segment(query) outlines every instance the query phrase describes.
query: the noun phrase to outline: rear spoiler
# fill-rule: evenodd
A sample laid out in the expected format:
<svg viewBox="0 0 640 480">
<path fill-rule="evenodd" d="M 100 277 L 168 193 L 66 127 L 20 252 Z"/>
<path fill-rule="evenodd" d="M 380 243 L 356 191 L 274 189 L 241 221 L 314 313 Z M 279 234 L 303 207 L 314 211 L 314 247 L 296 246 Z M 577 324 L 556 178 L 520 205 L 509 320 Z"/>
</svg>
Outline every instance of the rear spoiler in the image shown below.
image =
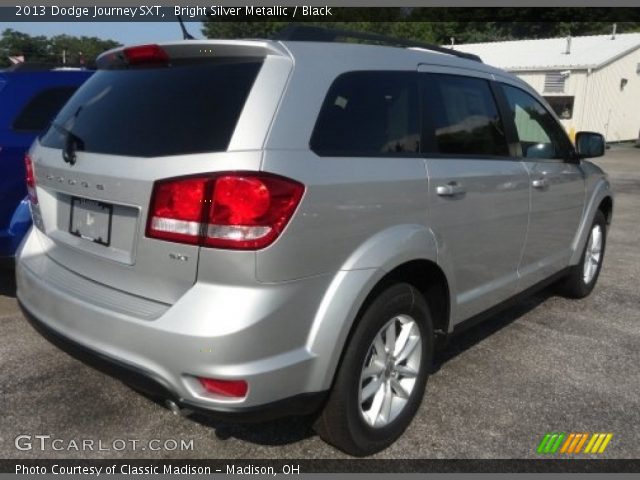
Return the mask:
<svg viewBox="0 0 640 480">
<path fill-rule="evenodd" d="M 122 68 L 127 66 L 145 63 L 169 63 L 173 60 L 196 60 L 235 57 L 259 58 L 271 55 L 280 56 L 289 56 L 287 50 L 277 42 L 261 40 L 219 40 L 209 41 L 191 40 L 173 43 L 150 44 L 115 48 L 99 55 L 96 61 L 98 69 Z"/>
</svg>

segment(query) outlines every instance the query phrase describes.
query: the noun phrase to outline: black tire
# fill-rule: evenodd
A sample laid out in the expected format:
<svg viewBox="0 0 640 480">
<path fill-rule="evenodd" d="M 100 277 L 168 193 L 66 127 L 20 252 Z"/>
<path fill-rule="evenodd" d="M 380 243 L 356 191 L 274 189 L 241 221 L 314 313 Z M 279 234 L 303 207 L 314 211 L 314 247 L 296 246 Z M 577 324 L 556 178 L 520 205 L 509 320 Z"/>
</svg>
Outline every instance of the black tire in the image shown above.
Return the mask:
<svg viewBox="0 0 640 480">
<path fill-rule="evenodd" d="M 589 235 L 581 256 L 580 261 L 577 265 L 571 267 L 568 274 L 559 284 L 559 290 L 562 295 L 569 298 L 579 299 L 587 296 L 591 293 L 597 282 L 602 266 L 605 254 L 607 233 L 607 223 L 603 211 L 597 211 L 589 231 Z M 584 276 L 584 266 L 591 233 L 596 226 L 600 226 L 602 233 L 602 243 L 600 257 L 595 273 L 590 281 L 586 282 Z"/>
<path fill-rule="evenodd" d="M 358 456 L 365 456 L 381 451 L 393 443 L 405 430 L 413 418 L 421 403 L 428 376 L 431 369 L 434 346 L 434 339 L 432 321 L 427 303 L 418 290 L 406 283 L 398 283 L 384 289 L 363 311 L 347 345 L 328 400 L 314 427 L 319 436 L 328 443 L 351 455 Z M 422 342 L 422 351 L 415 383 L 404 406 L 396 418 L 384 426 L 373 427 L 366 422 L 360 410 L 359 398 L 362 369 L 374 339 L 387 323 L 399 315 L 405 315 L 414 320 L 419 329 Z"/>
</svg>

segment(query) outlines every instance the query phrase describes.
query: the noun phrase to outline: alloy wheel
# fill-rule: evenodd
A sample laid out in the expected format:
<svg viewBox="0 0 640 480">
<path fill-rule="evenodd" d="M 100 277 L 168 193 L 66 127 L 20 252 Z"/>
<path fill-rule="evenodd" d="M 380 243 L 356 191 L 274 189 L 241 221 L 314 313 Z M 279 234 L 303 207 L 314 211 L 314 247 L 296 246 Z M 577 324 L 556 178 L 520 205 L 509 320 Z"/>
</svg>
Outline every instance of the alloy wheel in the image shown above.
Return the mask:
<svg viewBox="0 0 640 480">
<path fill-rule="evenodd" d="M 601 226 L 596 224 L 593 227 L 588 240 L 584 258 L 583 271 L 583 279 L 585 284 L 589 284 L 595 276 L 601 260 L 602 254 L 602 242 L 603 238 Z"/>
<path fill-rule="evenodd" d="M 422 350 L 422 340 L 420 328 L 412 317 L 404 314 L 393 318 L 376 334 L 365 358 L 360 377 L 359 400 L 360 412 L 365 421 L 369 426 L 377 428 L 388 426 L 403 411 L 414 389 L 421 364 Z"/>
</svg>

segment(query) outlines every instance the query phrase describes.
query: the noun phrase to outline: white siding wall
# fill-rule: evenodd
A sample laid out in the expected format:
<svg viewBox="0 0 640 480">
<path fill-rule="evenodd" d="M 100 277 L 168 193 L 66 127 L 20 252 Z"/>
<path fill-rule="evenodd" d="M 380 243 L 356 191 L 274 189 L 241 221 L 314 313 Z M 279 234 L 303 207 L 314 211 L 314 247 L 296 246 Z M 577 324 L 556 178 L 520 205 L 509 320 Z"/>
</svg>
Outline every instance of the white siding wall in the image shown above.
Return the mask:
<svg viewBox="0 0 640 480">
<path fill-rule="evenodd" d="M 640 74 L 636 73 L 637 66 L 640 62 L 640 49 L 637 50 L 589 74 L 583 70 L 573 70 L 565 82 L 565 91 L 562 95 L 574 96 L 574 107 L 572 119 L 560 121 L 571 135 L 580 130 L 587 130 L 599 132 L 606 135 L 608 141 L 637 140 L 640 127 Z M 544 92 L 545 71 L 539 72 L 513 72 L 519 77 L 528 83 L 543 96 L 553 96 Z M 620 90 L 620 80 L 625 77 L 628 81 L 624 89 Z"/>
<path fill-rule="evenodd" d="M 640 75 L 636 72 L 637 66 L 640 62 L 640 49 L 592 73 L 588 80 L 586 100 L 584 104 L 584 117 L 579 118 L 582 129 L 599 131 L 606 135 L 608 141 L 632 140 L 638 138 L 638 133 L 640 129 Z M 621 78 L 626 78 L 628 82 L 624 89 L 620 89 Z"/>
</svg>

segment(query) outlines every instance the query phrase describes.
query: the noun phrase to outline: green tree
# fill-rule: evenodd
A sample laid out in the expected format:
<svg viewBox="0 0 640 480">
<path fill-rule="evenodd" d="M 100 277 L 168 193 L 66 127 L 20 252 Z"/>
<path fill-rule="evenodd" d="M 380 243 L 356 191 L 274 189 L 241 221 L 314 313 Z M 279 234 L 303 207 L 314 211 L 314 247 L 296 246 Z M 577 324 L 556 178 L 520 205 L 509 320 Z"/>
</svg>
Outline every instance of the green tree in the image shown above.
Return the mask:
<svg viewBox="0 0 640 480">
<path fill-rule="evenodd" d="M 46 36 L 33 36 L 11 29 L 4 30 L 0 39 L 0 56 L 1 54 L 0 64 L 5 65 L 10 64 L 8 56 L 24 55 L 27 58 L 33 58 L 41 61 L 48 56 L 48 44 Z"/>
<path fill-rule="evenodd" d="M 304 22 L 304 25 L 314 25 L 329 28 L 335 28 L 386 34 L 402 27 L 398 24 L 409 16 L 409 10 L 393 7 L 383 8 L 348 8 L 336 9 L 331 22 Z M 209 17 L 203 24 L 202 34 L 208 38 L 268 38 L 292 23 L 286 17 L 267 22 L 246 21 L 242 22 L 232 21 L 216 21 L 216 17 Z M 348 21 L 360 17 L 364 21 Z M 248 19 L 241 16 L 240 19 Z"/>
<path fill-rule="evenodd" d="M 226 22 L 206 21 L 203 25 L 202 34 L 208 38 L 268 38 L 288 25 L 290 22 Z"/>
<path fill-rule="evenodd" d="M 98 55 L 107 50 L 119 46 L 118 43 L 112 40 L 103 40 L 96 37 L 85 37 L 87 36 L 78 37 L 66 35 L 59 35 L 53 37 L 49 40 L 50 50 L 53 56 L 58 56 L 57 61 L 62 62 L 62 51 L 64 54 L 66 64 L 77 65 L 93 65 Z"/>
<path fill-rule="evenodd" d="M 376 33 L 414 40 L 449 45 L 453 38 L 454 44 L 520 39 L 548 38 L 552 37 L 605 34 L 610 33 L 614 22 L 619 15 L 607 9 L 563 8 L 540 9 L 536 8 L 488 8 L 479 9 L 447 8 L 412 8 L 350 9 L 344 8 L 336 10 L 332 22 L 307 22 L 303 24 Z M 210 17 L 203 25 L 202 34 L 209 38 L 267 38 L 291 23 L 283 21 L 269 22 L 218 22 Z M 640 22 L 617 22 L 617 32 L 622 33 L 640 31 Z M 363 21 L 346 21 L 361 17 Z"/>
<path fill-rule="evenodd" d="M 0 39 L 0 66 L 10 66 L 9 56 L 24 55 L 26 62 L 53 64 L 58 66 L 64 64 L 68 66 L 93 66 L 96 57 L 104 51 L 120 45 L 112 40 L 105 40 L 95 37 L 78 37 L 67 35 L 59 35 L 49 38 L 45 36 L 33 36 L 11 29 L 7 29 L 2 32 Z"/>
</svg>

